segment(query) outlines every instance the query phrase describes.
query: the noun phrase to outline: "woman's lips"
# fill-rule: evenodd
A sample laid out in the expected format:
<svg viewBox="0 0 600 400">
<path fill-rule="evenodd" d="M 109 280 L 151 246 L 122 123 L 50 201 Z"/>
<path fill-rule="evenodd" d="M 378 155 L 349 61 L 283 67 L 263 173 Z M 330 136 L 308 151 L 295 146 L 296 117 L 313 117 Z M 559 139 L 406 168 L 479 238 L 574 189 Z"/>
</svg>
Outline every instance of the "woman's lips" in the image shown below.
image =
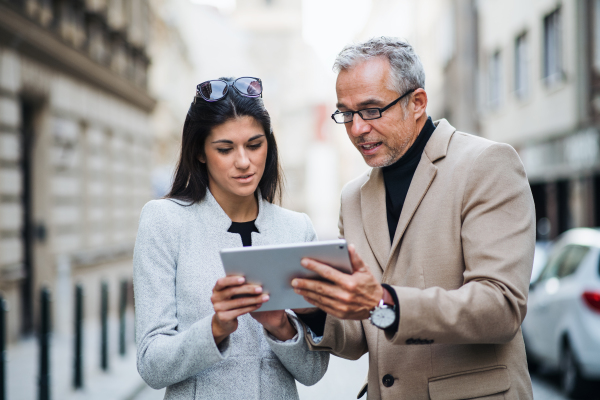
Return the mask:
<svg viewBox="0 0 600 400">
<path fill-rule="evenodd" d="M 364 143 L 359 145 L 359 147 L 363 155 L 371 155 L 375 153 L 381 146 L 383 142 L 372 142 L 370 143 Z"/>
<path fill-rule="evenodd" d="M 255 174 L 254 173 L 250 174 L 241 175 L 233 178 L 235 179 L 239 182 L 242 183 L 246 183 L 250 182 Z"/>
</svg>

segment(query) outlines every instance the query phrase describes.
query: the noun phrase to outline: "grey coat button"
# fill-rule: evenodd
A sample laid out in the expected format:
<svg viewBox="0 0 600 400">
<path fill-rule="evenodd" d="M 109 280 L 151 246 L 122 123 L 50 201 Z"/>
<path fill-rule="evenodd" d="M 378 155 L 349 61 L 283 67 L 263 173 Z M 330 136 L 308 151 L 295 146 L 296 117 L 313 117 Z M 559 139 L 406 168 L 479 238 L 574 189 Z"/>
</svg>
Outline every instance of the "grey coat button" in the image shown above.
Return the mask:
<svg viewBox="0 0 600 400">
<path fill-rule="evenodd" d="M 387 374 L 383 376 L 382 381 L 382 382 L 385 387 L 391 387 L 394 383 L 394 378 L 392 375 L 388 374 Z"/>
</svg>

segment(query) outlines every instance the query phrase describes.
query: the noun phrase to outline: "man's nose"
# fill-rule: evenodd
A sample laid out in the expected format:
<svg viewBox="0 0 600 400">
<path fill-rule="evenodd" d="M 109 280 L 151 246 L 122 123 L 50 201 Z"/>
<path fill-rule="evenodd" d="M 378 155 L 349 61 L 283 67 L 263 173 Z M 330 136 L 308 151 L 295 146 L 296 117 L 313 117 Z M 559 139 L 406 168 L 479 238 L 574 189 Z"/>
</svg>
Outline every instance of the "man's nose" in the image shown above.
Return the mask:
<svg viewBox="0 0 600 400">
<path fill-rule="evenodd" d="M 353 115 L 353 121 L 349 124 L 347 124 L 348 130 L 351 135 L 355 136 L 359 136 L 369 132 L 371 128 L 371 126 L 368 122 L 363 120 L 361 116 L 357 113 Z"/>
</svg>

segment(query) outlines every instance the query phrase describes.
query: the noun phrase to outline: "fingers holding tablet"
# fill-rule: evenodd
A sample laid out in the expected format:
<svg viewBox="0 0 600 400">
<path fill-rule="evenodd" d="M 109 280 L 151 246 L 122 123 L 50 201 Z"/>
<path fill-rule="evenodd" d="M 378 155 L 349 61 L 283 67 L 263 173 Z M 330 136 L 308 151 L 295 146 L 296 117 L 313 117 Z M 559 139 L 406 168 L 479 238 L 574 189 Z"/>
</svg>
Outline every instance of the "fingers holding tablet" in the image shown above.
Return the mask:
<svg viewBox="0 0 600 400">
<path fill-rule="evenodd" d="M 269 296 L 263 293 L 262 286 L 246 283 L 245 277 L 235 276 L 226 276 L 226 277 L 218 279 L 213 289 L 213 293 L 211 299 L 215 313 L 212 321 L 212 329 L 214 338 L 217 345 L 229 335 L 237 329 L 238 324 L 237 317 L 259 309 L 261 305 L 269 300 Z"/>
</svg>

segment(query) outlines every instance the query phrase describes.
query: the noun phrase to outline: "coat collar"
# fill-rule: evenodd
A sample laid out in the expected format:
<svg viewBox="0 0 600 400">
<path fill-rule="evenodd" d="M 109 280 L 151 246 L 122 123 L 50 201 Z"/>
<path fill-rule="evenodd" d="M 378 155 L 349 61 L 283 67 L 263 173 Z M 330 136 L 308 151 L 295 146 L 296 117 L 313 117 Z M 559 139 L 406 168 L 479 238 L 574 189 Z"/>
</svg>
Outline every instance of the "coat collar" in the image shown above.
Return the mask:
<svg viewBox="0 0 600 400">
<path fill-rule="evenodd" d="M 219 231 L 226 231 L 230 228 L 232 221 L 216 200 L 208 188 L 207 189 L 205 197 L 198 205 L 202 213 L 212 217 L 207 220 Z M 271 227 L 272 216 L 274 212 L 272 204 L 264 200 L 259 189 L 257 194 L 258 202 L 258 215 L 255 221 L 255 224 L 260 234 L 266 233 Z"/>
<path fill-rule="evenodd" d="M 361 188 L 361 206 L 363 226 L 369 243 L 378 262 L 383 271 L 385 271 L 402 237 L 419 205 L 427 192 L 437 173 L 437 168 L 433 163 L 446 156 L 449 143 L 455 129 L 444 119 L 443 119 L 435 122 L 436 128 L 428 142 L 425 148 L 410 185 L 402 210 L 394 238 L 394 242 L 390 244 L 390 239 L 387 227 L 387 220 L 384 179 L 381 168 L 373 168 L 368 179 Z"/>
</svg>

